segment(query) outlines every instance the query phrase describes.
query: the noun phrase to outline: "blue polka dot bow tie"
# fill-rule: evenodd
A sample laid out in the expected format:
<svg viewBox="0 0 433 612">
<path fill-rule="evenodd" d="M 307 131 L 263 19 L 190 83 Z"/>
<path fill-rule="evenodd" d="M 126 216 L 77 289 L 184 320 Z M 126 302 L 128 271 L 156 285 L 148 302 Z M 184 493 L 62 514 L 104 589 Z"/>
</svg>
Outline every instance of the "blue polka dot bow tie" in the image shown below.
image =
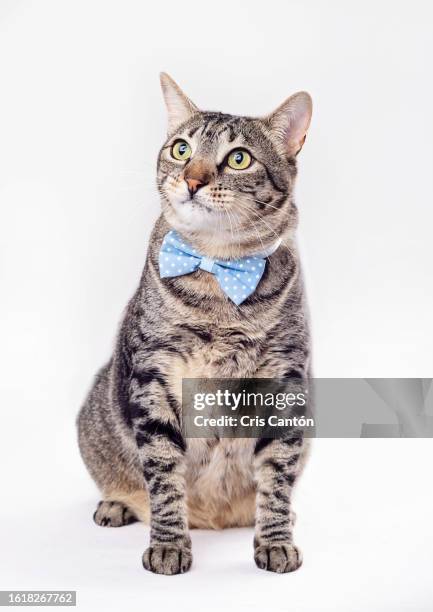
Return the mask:
<svg viewBox="0 0 433 612">
<path fill-rule="evenodd" d="M 159 259 L 160 277 L 164 278 L 180 276 L 192 273 L 200 269 L 207 271 L 215 275 L 224 293 L 238 306 L 254 292 L 264 272 L 266 263 L 265 257 L 275 251 L 280 242 L 272 248 L 271 252 L 264 253 L 230 261 L 212 259 L 201 255 L 179 235 L 176 231 L 172 230 L 165 236 L 160 250 Z"/>
</svg>

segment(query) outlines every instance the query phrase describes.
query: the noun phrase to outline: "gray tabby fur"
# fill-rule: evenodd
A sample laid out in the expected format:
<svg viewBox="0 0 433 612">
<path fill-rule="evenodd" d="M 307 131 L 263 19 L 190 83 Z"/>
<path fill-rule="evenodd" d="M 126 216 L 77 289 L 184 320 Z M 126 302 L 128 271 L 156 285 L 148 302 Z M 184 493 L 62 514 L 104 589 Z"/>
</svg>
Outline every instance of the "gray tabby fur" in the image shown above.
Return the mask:
<svg viewBox="0 0 433 612">
<path fill-rule="evenodd" d="M 169 115 L 169 135 L 159 155 L 157 178 L 163 212 L 153 228 L 142 279 L 124 314 L 111 361 L 101 369 L 78 418 L 79 445 L 84 462 L 103 495 L 93 518 L 99 525 L 116 527 L 138 520 L 150 523 L 150 544 L 143 556 L 144 568 L 160 574 L 174 574 L 187 571 L 192 563 L 190 527 L 209 528 L 255 525 L 254 554 L 257 567 L 281 573 L 296 570 L 303 560 L 291 537 L 294 519 L 290 496 L 307 454 L 306 441 L 296 436 L 281 440 L 183 439 L 180 429 L 181 378 L 212 377 L 308 377 L 310 365 L 309 333 L 304 294 L 294 236 L 298 215 L 293 196 L 297 154 L 302 146 L 311 116 L 311 100 L 307 93 L 294 94 L 269 117 L 255 119 L 212 112 L 200 112 L 167 75 L 160 77 Z M 218 258 L 235 258 L 263 251 L 281 238 L 282 244 L 269 258 L 263 278 L 254 293 L 238 307 L 224 295 L 214 276 L 203 270 L 182 277 L 159 279 L 158 255 L 163 237 L 173 227 L 202 254 Z M 253 155 L 253 164 L 245 170 L 233 170 L 224 165 L 229 152 L 242 146 Z M 171 144 L 181 137 L 191 145 L 192 157 L 187 163 L 171 158 Z M 201 188 L 191 197 L 186 180 L 200 182 Z"/>
</svg>

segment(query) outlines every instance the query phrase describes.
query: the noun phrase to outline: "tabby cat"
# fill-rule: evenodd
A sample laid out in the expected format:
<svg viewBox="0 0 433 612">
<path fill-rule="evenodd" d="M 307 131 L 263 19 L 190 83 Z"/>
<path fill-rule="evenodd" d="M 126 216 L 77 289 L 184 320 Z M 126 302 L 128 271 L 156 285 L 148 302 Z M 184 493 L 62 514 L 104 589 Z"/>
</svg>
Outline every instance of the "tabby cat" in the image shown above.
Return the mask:
<svg viewBox="0 0 433 612">
<path fill-rule="evenodd" d="M 183 378 L 235 378 L 308 377 L 310 365 L 308 321 L 294 233 L 297 223 L 297 209 L 293 200 L 297 156 L 304 142 L 312 111 L 311 97 L 303 91 L 290 96 L 274 113 L 260 119 L 199 110 L 168 75 L 161 74 L 161 84 L 168 112 L 168 137 L 158 156 L 157 181 L 163 211 L 154 227 L 140 284 L 125 312 L 111 360 L 100 371 L 77 420 L 81 455 L 102 496 L 93 518 L 98 525 L 116 527 L 139 520 L 150 524 L 150 544 L 142 557 L 143 566 L 152 572 L 170 575 L 188 571 L 192 562 L 190 528 L 219 528 L 255 525 L 254 558 L 258 568 L 281 573 L 296 570 L 303 560 L 292 538 L 294 515 L 291 509 L 291 494 L 306 457 L 307 445 L 302 436 L 289 435 L 281 439 L 184 439 L 181 428 L 181 383 Z M 237 261 L 268 253 L 263 274 L 253 292 L 235 299 L 229 296 L 213 271 L 204 265 L 188 274 L 162 275 L 160 249 L 170 231 L 207 261 Z"/>
</svg>

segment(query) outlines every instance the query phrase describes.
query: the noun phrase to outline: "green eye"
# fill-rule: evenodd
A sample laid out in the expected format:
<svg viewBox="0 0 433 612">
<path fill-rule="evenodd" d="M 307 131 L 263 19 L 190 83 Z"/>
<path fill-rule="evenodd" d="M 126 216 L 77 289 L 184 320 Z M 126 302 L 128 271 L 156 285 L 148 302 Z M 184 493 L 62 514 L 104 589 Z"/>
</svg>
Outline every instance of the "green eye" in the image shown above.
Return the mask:
<svg viewBox="0 0 433 612">
<path fill-rule="evenodd" d="M 187 161 L 191 156 L 192 151 L 191 148 L 187 142 L 182 140 L 177 140 L 173 145 L 171 150 L 171 154 L 174 159 L 181 161 Z"/>
<path fill-rule="evenodd" d="M 252 162 L 252 158 L 250 154 L 245 150 L 235 150 L 228 156 L 227 163 L 230 168 L 237 170 L 243 170 L 249 167 Z"/>
</svg>

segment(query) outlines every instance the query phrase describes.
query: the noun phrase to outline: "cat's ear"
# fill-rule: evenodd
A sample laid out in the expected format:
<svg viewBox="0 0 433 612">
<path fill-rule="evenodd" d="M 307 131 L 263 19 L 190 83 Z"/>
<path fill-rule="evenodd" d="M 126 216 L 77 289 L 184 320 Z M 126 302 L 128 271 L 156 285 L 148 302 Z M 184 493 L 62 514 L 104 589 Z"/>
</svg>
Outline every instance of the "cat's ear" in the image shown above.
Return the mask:
<svg viewBox="0 0 433 612">
<path fill-rule="evenodd" d="M 302 91 L 292 95 L 272 113 L 265 118 L 265 122 L 268 128 L 275 133 L 282 142 L 290 157 L 297 155 L 303 146 L 311 119 L 312 111 L 312 101 L 311 96 L 306 92 Z"/>
<path fill-rule="evenodd" d="M 199 112 L 197 108 L 168 74 L 162 72 L 160 75 L 160 80 L 163 94 L 168 113 L 168 126 L 170 131 L 182 123 L 186 121 L 196 113 Z"/>
</svg>

